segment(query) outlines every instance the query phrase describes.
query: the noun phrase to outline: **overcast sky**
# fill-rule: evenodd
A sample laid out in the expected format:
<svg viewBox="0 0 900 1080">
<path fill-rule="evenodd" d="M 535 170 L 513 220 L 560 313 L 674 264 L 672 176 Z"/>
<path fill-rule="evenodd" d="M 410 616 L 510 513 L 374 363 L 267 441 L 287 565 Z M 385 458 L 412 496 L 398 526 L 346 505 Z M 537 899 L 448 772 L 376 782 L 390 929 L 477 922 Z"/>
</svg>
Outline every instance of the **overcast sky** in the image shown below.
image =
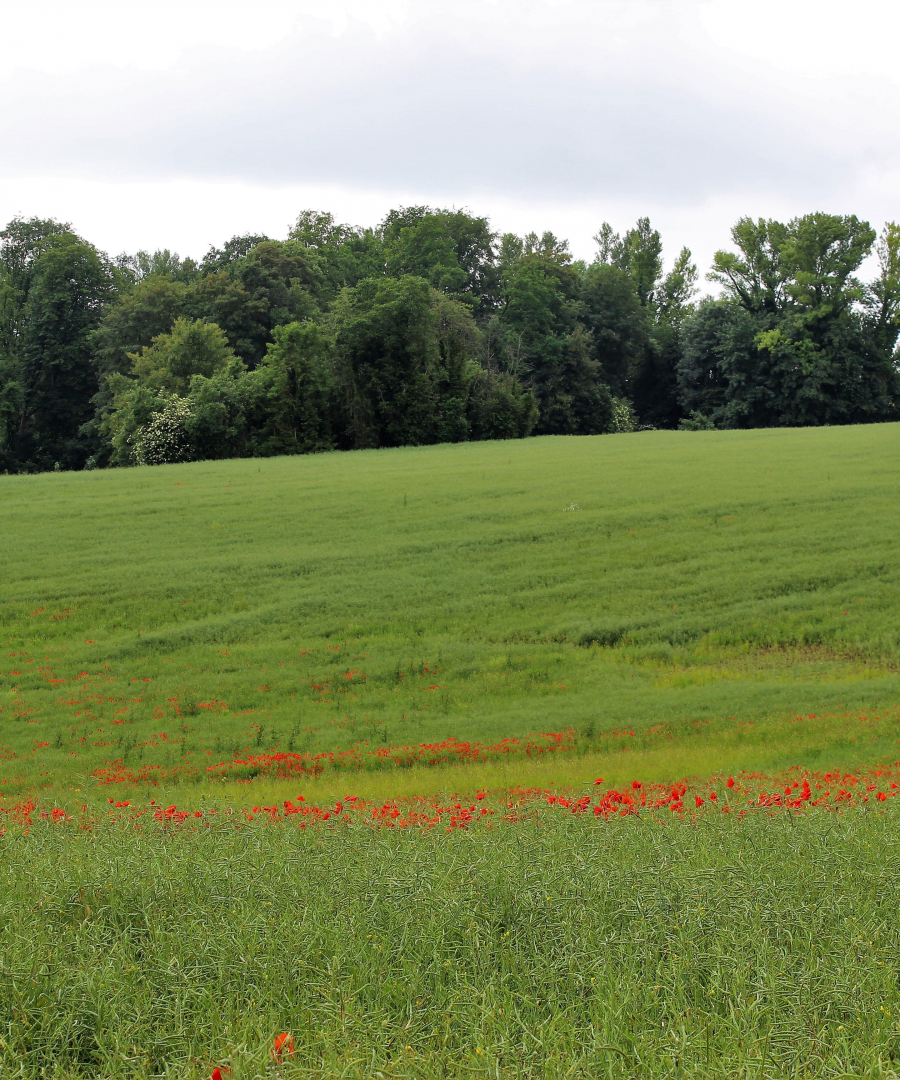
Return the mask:
<svg viewBox="0 0 900 1080">
<path fill-rule="evenodd" d="M 161 0 L 138 5 L 115 0 L 0 0 L 6 44 L 0 62 L 0 222 L 16 214 L 58 217 L 110 253 L 167 247 L 196 257 L 235 233 L 251 231 L 282 238 L 301 208 L 330 209 L 340 220 L 373 226 L 390 207 L 413 203 L 463 206 L 487 216 L 503 231 L 552 230 L 568 238 L 576 255 L 591 258 L 593 234 L 604 219 L 623 230 L 644 214 L 661 230 L 669 259 L 687 243 L 705 271 L 714 248 L 727 245 L 729 227 L 740 214 L 786 218 L 812 210 L 859 214 L 878 226 L 900 215 L 900 68 L 896 56 L 900 11 L 884 0 L 487 0 Z"/>
</svg>

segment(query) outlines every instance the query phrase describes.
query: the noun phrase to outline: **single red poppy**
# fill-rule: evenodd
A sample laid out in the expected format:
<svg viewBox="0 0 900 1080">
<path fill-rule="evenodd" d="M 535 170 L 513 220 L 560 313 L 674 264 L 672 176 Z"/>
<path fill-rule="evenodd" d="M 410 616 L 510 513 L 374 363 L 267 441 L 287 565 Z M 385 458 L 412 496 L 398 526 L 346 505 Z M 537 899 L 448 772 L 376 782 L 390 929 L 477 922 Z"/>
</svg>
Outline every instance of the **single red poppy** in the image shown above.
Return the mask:
<svg viewBox="0 0 900 1080">
<path fill-rule="evenodd" d="M 294 1042 L 291 1034 L 287 1032 L 283 1032 L 275 1036 L 272 1051 L 272 1057 L 279 1060 L 283 1054 L 293 1054 L 294 1050 Z"/>
</svg>

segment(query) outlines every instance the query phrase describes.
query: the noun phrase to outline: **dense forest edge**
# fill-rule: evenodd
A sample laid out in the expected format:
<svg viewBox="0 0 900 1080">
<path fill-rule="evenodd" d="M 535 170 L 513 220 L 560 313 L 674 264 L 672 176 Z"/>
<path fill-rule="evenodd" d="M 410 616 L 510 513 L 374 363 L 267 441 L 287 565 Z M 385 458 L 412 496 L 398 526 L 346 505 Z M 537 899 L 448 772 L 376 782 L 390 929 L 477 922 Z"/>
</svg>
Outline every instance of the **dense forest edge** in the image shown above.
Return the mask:
<svg viewBox="0 0 900 1080">
<path fill-rule="evenodd" d="M 339 225 L 329 213 L 304 211 L 283 242 L 256 235 L 236 236 L 198 262 L 164 250 L 110 258 L 57 220 L 15 218 L 0 234 L 0 472 L 22 473 L 521 437 L 543 434 L 598 434 L 653 429 L 694 430 L 880 422 L 900 419 L 897 338 L 900 331 L 900 226 L 889 222 L 880 234 L 858 217 L 813 213 L 788 222 L 743 218 L 732 229 L 733 250 L 718 250 L 707 278 L 721 289 L 718 296 L 698 298 L 699 272 L 687 247 L 665 269 L 661 236 L 645 217 L 621 236 L 605 223 L 596 235 L 597 253 L 591 264 L 572 258 L 567 242 L 551 234 L 497 235 L 488 219 L 460 210 L 414 206 L 391 211 L 376 229 Z M 856 275 L 874 253 L 878 271 L 868 283 Z"/>
</svg>

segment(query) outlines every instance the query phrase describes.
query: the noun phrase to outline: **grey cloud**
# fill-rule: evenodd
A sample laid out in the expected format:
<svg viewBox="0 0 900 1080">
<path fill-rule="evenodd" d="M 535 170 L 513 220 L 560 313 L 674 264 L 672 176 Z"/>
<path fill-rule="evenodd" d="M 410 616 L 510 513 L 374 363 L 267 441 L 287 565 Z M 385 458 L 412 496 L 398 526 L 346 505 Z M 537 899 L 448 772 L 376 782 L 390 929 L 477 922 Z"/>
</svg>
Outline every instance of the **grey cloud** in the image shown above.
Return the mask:
<svg viewBox="0 0 900 1080">
<path fill-rule="evenodd" d="M 753 76 L 664 40 L 664 30 L 623 47 L 588 24 L 517 33 L 491 26 L 469 36 L 457 25 L 437 34 L 434 25 L 414 25 L 380 37 L 357 25 L 339 37 L 315 24 L 270 53 L 253 56 L 192 56 L 166 74 L 94 70 L 78 79 L 21 78 L 5 88 L 3 173 L 51 172 L 125 179 L 180 177 L 224 178 L 275 184 L 339 184 L 348 187 L 444 191 L 543 199 L 639 198 L 691 205 L 716 196 L 802 188 L 810 202 L 828 198 L 885 152 L 835 114 L 830 129 L 809 121 L 807 106 L 821 89 L 809 82 L 785 87 L 769 71 Z"/>
</svg>

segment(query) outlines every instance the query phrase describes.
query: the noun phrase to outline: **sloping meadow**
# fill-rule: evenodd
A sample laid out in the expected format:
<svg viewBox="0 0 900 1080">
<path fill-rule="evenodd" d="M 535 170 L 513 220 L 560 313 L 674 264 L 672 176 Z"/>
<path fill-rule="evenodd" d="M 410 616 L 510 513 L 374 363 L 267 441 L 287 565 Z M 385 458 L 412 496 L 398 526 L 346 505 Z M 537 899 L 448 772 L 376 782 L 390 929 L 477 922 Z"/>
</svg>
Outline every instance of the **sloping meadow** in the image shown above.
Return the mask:
<svg viewBox="0 0 900 1080">
<path fill-rule="evenodd" d="M 488 745 L 570 730 L 583 745 L 611 732 L 645 733 L 661 725 L 761 722 L 799 714 L 859 713 L 896 704 L 900 585 L 895 554 L 900 512 L 896 498 L 897 424 L 856 428 L 735 432 L 658 432 L 590 438 L 556 438 L 0 479 L 0 615 L 5 655 L 0 674 L 0 778 L 6 791 L 76 781 L 117 763 L 135 772 L 148 767 L 195 772 L 254 754 L 361 753 L 457 740 Z"/>
</svg>

